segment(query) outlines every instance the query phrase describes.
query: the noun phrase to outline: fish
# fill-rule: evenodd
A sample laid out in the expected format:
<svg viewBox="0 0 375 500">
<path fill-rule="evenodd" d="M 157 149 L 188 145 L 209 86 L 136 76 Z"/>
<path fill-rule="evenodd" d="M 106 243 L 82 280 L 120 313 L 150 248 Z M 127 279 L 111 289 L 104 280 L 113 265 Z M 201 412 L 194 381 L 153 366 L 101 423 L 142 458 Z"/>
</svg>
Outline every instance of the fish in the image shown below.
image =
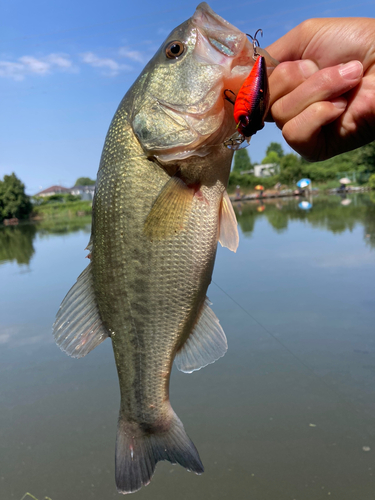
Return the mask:
<svg viewBox="0 0 375 500">
<path fill-rule="evenodd" d="M 235 252 L 239 241 L 236 218 L 226 190 L 233 153 L 223 143 L 236 129 L 232 108 L 222 95 L 227 86 L 238 92 L 253 64 L 253 49 L 245 34 L 220 17 L 205 3 L 200 3 L 192 17 L 173 30 L 123 98 L 112 120 L 105 141 L 99 167 L 93 203 L 92 230 L 88 248 L 90 262 L 62 301 L 53 329 L 55 341 L 64 352 L 75 358 L 83 357 L 107 338 L 111 339 L 119 380 L 121 399 L 117 430 L 115 457 L 115 476 L 118 493 L 133 493 L 149 483 L 158 461 L 168 460 L 200 475 L 204 470 L 199 454 L 169 402 L 169 385 L 173 361 L 179 370 L 190 373 L 212 363 L 224 355 L 227 349 L 226 337 L 206 295 L 211 279 L 218 242 Z"/>
</svg>

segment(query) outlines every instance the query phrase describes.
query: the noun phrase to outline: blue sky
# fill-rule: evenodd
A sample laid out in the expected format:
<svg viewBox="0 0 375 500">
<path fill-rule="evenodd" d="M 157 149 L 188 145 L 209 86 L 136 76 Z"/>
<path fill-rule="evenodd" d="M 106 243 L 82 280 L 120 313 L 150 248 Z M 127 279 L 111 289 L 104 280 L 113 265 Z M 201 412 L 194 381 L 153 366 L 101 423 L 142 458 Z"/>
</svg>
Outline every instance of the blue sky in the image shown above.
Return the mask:
<svg viewBox="0 0 375 500">
<path fill-rule="evenodd" d="M 5 0 L 0 7 L 0 178 L 13 172 L 25 183 L 27 192 L 33 194 L 54 184 L 71 187 L 80 175 L 95 178 L 105 136 L 112 117 L 122 97 L 171 30 L 192 15 L 198 2 L 188 0 L 180 3 L 171 0 L 151 1 L 108 0 L 104 1 L 68 0 Z M 303 20 L 313 17 L 375 16 L 375 0 L 332 0 L 313 2 L 258 0 L 239 2 L 214 0 L 209 3 L 216 12 L 244 31 L 252 33 L 262 27 L 264 34 L 262 45 L 266 46 Z M 248 151 L 253 161 L 261 161 L 270 142 L 275 141 L 285 144 L 280 133 L 273 123 L 268 125 L 254 137 Z"/>
</svg>

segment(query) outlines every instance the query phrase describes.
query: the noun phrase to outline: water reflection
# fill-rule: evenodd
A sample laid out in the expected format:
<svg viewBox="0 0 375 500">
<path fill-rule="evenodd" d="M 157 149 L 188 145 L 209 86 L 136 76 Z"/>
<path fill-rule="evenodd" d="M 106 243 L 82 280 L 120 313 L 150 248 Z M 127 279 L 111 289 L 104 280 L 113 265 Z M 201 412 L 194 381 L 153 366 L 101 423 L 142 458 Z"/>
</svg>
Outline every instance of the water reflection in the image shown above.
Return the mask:
<svg viewBox="0 0 375 500">
<path fill-rule="evenodd" d="M 21 224 L 17 226 L 0 226 L 0 263 L 15 261 L 19 265 L 28 265 L 35 252 L 33 241 L 37 235 L 41 238 L 54 234 L 61 235 L 79 231 L 83 231 L 89 233 L 91 229 L 91 216 L 85 216 L 59 220 L 52 219 L 35 223 L 25 224 Z"/>
<path fill-rule="evenodd" d="M 6 261 L 15 261 L 20 265 L 28 264 L 35 251 L 33 245 L 33 241 L 37 231 L 36 226 L 29 224 L 26 225 L 16 226 L 1 227 L 0 232 L 0 263 Z"/>
<path fill-rule="evenodd" d="M 308 200 L 309 205 L 308 209 L 299 206 L 303 200 L 295 199 L 266 199 L 234 203 L 234 207 L 241 230 L 246 237 L 251 236 L 254 230 L 256 220 L 262 217 L 266 218 L 274 230 L 279 233 L 286 231 L 290 221 L 302 220 L 314 227 L 325 229 L 334 233 L 341 233 L 347 230 L 352 231 L 357 224 L 363 225 L 365 242 L 375 249 L 375 193 L 358 195 L 344 196 L 319 196 Z M 33 242 L 35 237 L 44 238 L 50 235 L 62 235 L 79 231 L 90 232 L 91 228 L 91 216 L 86 216 L 59 220 L 51 219 L 32 224 L 25 224 L 17 226 L 0 227 L 0 263 L 14 261 L 19 265 L 28 265 L 35 252 Z"/>
<path fill-rule="evenodd" d="M 244 235 L 248 237 L 253 233 L 256 220 L 261 217 L 266 218 L 274 230 L 280 233 L 286 230 L 290 221 L 299 220 L 305 222 L 313 227 L 324 229 L 334 233 L 342 233 L 347 230 L 352 231 L 356 225 L 363 225 L 365 242 L 375 248 L 375 195 L 371 193 L 351 196 L 323 196 L 315 197 L 308 201 L 308 209 L 304 206 L 300 206 L 301 200 L 295 198 L 289 199 L 268 199 L 234 203 L 234 207 L 240 227 Z"/>
</svg>

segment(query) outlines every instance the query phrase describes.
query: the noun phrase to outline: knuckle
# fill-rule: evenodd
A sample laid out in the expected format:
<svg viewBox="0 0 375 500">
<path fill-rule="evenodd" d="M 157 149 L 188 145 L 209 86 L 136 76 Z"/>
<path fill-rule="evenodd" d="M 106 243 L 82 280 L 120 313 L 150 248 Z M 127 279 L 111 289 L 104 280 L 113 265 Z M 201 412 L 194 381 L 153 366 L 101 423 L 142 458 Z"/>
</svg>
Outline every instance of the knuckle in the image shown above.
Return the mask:
<svg viewBox="0 0 375 500">
<path fill-rule="evenodd" d="M 285 99 L 281 98 L 280 98 L 272 105 L 271 109 L 271 113 L 274 120 L 276 124 L 280 129 L 285 122 L 285 113 L 283 112 Z"/>
<path fill-rule="evenodd" d="M 298 147 L 302 140 L 303 142 L 303 137 L 301 137 L 301 132 L 300 128 L 298 124 L 298 120 L 293 120 L 291 121 L 286 123 L 282 129 L 282 134 L 284 138 L 289 145 L 293 147 Z"/>
</svg>

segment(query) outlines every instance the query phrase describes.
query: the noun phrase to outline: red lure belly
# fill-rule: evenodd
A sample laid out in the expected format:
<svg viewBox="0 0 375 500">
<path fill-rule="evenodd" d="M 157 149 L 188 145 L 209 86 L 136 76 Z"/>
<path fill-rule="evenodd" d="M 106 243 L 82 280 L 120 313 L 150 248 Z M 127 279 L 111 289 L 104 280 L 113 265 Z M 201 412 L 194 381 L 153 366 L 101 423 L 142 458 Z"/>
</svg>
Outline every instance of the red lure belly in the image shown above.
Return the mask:
<svg viewBox="0 0 375 500">
<path fill-rule="evenodd" d="M 258 55 L 254 65 L 250 73 L 243 84 L 237 96 L 234 106 L 234 118 L 237 125 L 238 132 L 244 137 L 249 137 L 255 134 L 256 132 L 264 127 L 264 120 L 268 111 L 269 103 L 269 95 L 267 69 L 265 59 L 263 56 Z"/>
</svg>

